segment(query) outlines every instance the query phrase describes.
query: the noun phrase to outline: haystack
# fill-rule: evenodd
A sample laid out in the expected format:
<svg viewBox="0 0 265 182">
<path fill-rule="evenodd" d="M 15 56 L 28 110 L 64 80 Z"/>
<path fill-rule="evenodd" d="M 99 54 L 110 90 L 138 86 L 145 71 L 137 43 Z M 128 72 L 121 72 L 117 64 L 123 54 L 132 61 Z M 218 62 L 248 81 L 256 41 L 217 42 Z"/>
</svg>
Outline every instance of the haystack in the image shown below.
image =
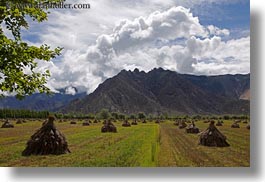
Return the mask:
<svg viewBox="0 0 265 182">
<path fill-rule="evenodd" d="M 124 127 L 131 127 L 131 124 L 127 121 L 129 120 L 125 120 L 122 125 Z"/>
<path fill-rule="evenodd" d="M 156 120 L 155 123 L 159 124 L 160 122 L 160 120 Z"/>
<path fill-rule="evenodd" d="M 136 122 L 136 118 L 131 124 L 132 125 L 138 125 L 137 120 Z"/>
<path fill-rule="evenodd" d="M 14 128 L 14 125 L 12 124 L 7 120 L 6 120 L 1 127 L 2 128 Z"/>
<path fill-rule="evenodd" d="M 143 120 L 142 123 L 147 123 L 146 120 Z"/>
<path fill-rule="evenodd" d="M 90 125 L 89 121 L 84 121 L 82 124 L 82 126 L 89 126 Z"/>
<path fill-rule="evenodd" d="M 188 133 L 192 133 L 195 134 L 199 133 L 199 129 L 195 126 L 194 121 L 192 121 L 192 125 L 191 123 L 186 129 L 187 134 Z"/>
<path fill-rule="evenodd" d="M 208 128 L 200 134 L 199 143 L 199 145 L 201 145 L 213 147 L 225 147 L 230 146 L 226 141 L 226 137 L 218 130 L 214 124 L 214 121 L 211 121 Z"/>
<path fill-rule="evenodd" d="M 23 121 L 19 119 L 16 121 L 16 124 L 23 124 Z"/>
<path fill-rule="evenodd" d="M 243 120 L 243 124 L 247 124 L 249 122 L 245 120 L 244 122 Z"/>
<path fill-rule="evenodd" d="M 101 129 L 101 132 L 104 132 L 102 133 L 107 132 L 112 132 L 116 133 L 117 131 L 117 129 L 111 121 L 107 121 L 106 125 L 105 123 L 104 125 Z"/>
<path fill-rule="evenodd" d="M 27 143 L 26 149 L 22 152 L 23 157 L 24 156 L 37 155 L 50 155 L 48 154 L 58 155 L 63 154 L 70 153 L 70 149 L 69 151 L 68 146 L 65 136 L 55 127 L 54 122 L 55 118 L 53 116 L 49 116 L 49 118 L 48 119 L 40 129 L 36 131 L 36 133 L 32 135 L 30 140 Z"/>
<path fill-rule="evenodd" d="M 180 121 L 176 120 L 174 123 L 174 125 L 179 126 Z"/>
<path fill-rule="evenodd" d="M 222 122 L 220 121 L 218 121 L 216 125 L 217 126 L 223 126 Z"/>
<path fill-rule="evenodd" d="M 185 121 L 181 121 L 181 123 L 179 125 L 179 129 L 182 129 L 187 127 L 187 123 L 186 125 Z"/>
<path fill-rule="evenodd" d="M 71 121 L 70 124 L 75 125 L 73 124 L 77 124 L 77 122 L 73 121 Z"/>
<path fill-rule="evenodd" d="M 250 130 L 250 125 L 247 125 L 246 128 Z"/>
<path fill-rule="evenodd" d="M 232 128 L 240 128 L 239 124 L 236 122 L 232 124 L 231 127 Z"/>
</svg>

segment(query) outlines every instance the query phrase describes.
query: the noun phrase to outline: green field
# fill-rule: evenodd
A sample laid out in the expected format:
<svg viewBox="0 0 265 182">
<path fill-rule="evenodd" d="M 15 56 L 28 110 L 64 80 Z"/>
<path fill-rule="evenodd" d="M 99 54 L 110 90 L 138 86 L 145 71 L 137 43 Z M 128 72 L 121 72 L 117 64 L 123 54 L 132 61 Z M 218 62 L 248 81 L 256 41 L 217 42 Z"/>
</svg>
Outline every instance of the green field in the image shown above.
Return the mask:
<svg viewBox="0 0 265 182">
<path fill-rule="evenodd" d="M 101 123 L 93 124 L 89 126 L 82 126 L 82 120 L 75 125 L 70 125 L 69 122 L 60 123 L 56 122 L 57 128 L 66 136 L 71 153 L 63 155 L 34 156 L 26 157 L 21 156 L 21 152 L 25 149 L 26 143 L 32 134 L 40 127 L 42 123 L 38 121 L 30 121 L 20 125 L 15 124 L 15 128 L 5 129 L 0 127 L 0 166 L 50 166 L 59 167 L 63 166 L 70 167 L 153 167 L 167 167 L 171 166 L 184 167 L 204 167 L 211 166 L 220 167 L 225 166 L 242 167 L 246 167 L 250 166 L 250 131 L 246 129 L 246 124 L 240 123 L 241 128 L 237 129 L 230 128 L 232 121 L 224 121 L 224 126 L 218 127 L 221 132 L 226 135 L 230 147 L 221 148 L 198 146 L 198 135 L 194 134 L 187 134 L 184 129 L 181 130 L 174 126 L 172 121 L 168 121 L 158 124 L 149 121 L 147 124 L 139 123 L 138 125 L 129 127 L 122 127 L 120 122 L 114 123 L 118 130 L 118 133 L 100 133 Z M 208 124 L 198 121 L 195 125 L 202 130 L 206 129 Z"/>
</svg>

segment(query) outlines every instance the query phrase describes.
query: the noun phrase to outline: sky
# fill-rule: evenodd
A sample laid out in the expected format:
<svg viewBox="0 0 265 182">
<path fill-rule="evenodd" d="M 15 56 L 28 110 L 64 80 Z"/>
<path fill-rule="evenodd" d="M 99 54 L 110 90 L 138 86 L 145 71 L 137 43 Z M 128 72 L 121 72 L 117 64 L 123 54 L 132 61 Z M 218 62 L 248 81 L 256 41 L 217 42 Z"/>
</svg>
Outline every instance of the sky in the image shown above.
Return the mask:
<svg viewBox="0 0 265 182">
<path fill-rule="evenodd" d="M 117 74 L 123 69 L 130 70 L 137 68 L 144 71 L 148 71 L 158 67 L 182 73 L 200 75 L 245 74 L 250 73 L 250 13 L 249 0 L 134 0 L 79 0 L 75 1 L 67 0 L 66 3 L 89 3 L 92 8 L 80 10 L 50 10 L 48 21 L 40 24 L 30 21 L 30 28 L 22 31 L 24 40 L 33 45 L 47 44 L 54 48 L 58 46 L 64 48 L 61 56 L 49 62 L 39 61 L 37 71 L 50 70 L 51 74 L 47 85 L 54 91 L 66 87 L 69 94 L 75 94 L 74 86 L 81 92 L 91 93 L 105 80 Z"/>
</svg>

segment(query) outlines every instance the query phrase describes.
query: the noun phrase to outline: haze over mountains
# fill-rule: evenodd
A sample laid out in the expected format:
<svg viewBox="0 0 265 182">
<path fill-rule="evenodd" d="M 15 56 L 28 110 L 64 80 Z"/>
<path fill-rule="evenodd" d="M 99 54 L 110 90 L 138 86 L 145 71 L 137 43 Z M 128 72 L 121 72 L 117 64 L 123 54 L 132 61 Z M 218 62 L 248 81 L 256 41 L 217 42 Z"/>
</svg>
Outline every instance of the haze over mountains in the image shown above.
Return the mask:
<svg viewBox="0 0 265 182">
<path fill-rule="evenodd" d="M 50 95 L 44 94 L 38 94 L 38 93 L 28 96 L 26 96 L 23 100 L 19 100 L 14 97 L 9 96 L 11 97 L 0 98 L 0 108 L 25 109 L 30 110 L 42 111 L 41 110 L 53 111 L 57 111 L 63 107 L 71 102 L 72 100 L 84 97 L 87 93 L 79 93 L 74 95 L 68 94 L 66 94 L 64 89 L 61 89 L 59 93 L 55 93 Z"/>
<path fill-rule="evenodd" d="M 250 91 L 250 74 L 244 75 L 201 76 L 196 76 L 183 74 L 179 74 L 175 72 L 166 70 L 159 68 L 146 73 L 137 69 L 133 71 L 127 71 L 123 70 L 117 75 L 100 84 L 94 92 L 81 99 L 74 100 L 68 105 L 64 107 L 61 111 L 66 112 L 91 113 L 95 113 L 104 108 L 112 112 L 119 112 L 128 114 L 140 112 L 155 114 L 167 113 L 174 114 L 249 114 L 249 109 L 250 103 L 246 93 Z"/>
</svg>

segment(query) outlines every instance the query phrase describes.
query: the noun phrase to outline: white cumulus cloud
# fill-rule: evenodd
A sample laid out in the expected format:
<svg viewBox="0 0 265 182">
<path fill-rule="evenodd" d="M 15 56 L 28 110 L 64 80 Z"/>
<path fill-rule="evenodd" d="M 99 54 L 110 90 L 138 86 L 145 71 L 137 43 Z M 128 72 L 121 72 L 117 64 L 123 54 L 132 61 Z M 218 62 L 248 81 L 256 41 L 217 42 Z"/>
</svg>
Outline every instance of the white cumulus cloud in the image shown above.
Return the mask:
<svg viewBox="0 0 265 182">
<path fill-rule="evenodd" d="M 176 71 L 181 73 L 214 75 L 219 74 L 249 73 L 250 69 L 250 38 L 249 36 L 238 39 L 224 40 L 223 37 L 229 36 L 230 31 L 226 29 L 222 29 L 212 25 L 203 26 L 200 22 L 199 17 L 195 17 L 189 9 L 180 6 L 164 9 L 169 5 L 173 4 L 173 1 L 168 0 L 161 4 L 162 10 L 153 12 L 143 11 L 136 1 L 135 10 L 125 6 L 113 13 L 120 16 L 110 16 L 102 17 L 88 18 L 89 13 L 93 14 L 102 13 L 105 15 L 110 10 L 111 4 L 105 5 L 106 9 L 99 12 L 82 12 L 78 15 L 71 13 L 62 16 L 58 11 L 50 21 L 58 22 L 58 16 L 61 21 L 66 17 L 70 19 L 56 26 L 48 25 L 49 29 L 40 38 L 43 42 L 54 45 L 62 45 L 65 49 L 61 58 L 54 62 L 40 62 L 39 70 L 49 69 L 52 75 L 48 83 L 51 88 L 55 89 L 69 87 L 69 95 L 74 93 L 72 88 L 75 87 L 80 91 L 93 92 L 101 82 L 115 75 L 123 69 L 131 69 L 138 68 L 141 70 L 148 71 L 156 67 L 160 67 Z M 151 8 L 157 7 L 159 1 L 153 1 Z M 105 1 L 98 1 L 98 3 L 93 2 L 95 7 Z M 131 9 L 126 13 L 127 9 Z M 148 3 L 144 1 L 141 3 Z"/>
</svg>

